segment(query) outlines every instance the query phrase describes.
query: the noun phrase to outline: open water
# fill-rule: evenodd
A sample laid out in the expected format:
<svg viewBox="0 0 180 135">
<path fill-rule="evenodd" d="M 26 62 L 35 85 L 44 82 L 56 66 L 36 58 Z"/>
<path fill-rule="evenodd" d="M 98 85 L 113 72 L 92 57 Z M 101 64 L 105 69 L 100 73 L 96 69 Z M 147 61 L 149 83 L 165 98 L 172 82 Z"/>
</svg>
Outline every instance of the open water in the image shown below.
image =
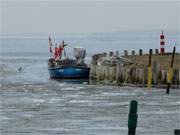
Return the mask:
<svg viewBox="0 0 180 135">
<path fill-rule="evenodd" d="M 133 87 L 105 86 L 100 84 L 95 86 L 86 80 L 74 81 L 60 81 L 50 80 L 47 68 L 47 60 L 49 56 L 48 49 L 48 37 L 39 37 L 5 37 L 1 38 L 0 76 L 1 81 L 0 88 L 0 135 L 53 135 L 57 134 L 68 135 L 127 135 L 128 129 L 127 123 L 128 123 L 129 104 L 131 100 L 138 100 L 138 122 L 136 131 L 138 135 L 173 135 L 174 129 L 180 128 L 180 89 L 172 89 L 169 95 L 166 96 L 165 89 L 160 89 L 152 88 L 152 89 Z M 92 35 L 85 35 L 57 36 L 53 38 L 53 42 L 64 40 L 68 45 L 66 50 L 69 57 L 73 57 L 73 46 L 82 46 L 87 48 L 87 55 L 86 62 L 90 64 L 91 55 L 98 52 L 109 51 L 114 51 L 119 50 L 121 54 L 126 49 L 130 50 L 135 49 L 137 52 L 140 47 L 146 52 L 151 48 L 159 48 L 159 31 L 146 31 L 142 32 L 128 32 L 100 33 Z M 174 43 L 178 44 L 179 38 L 178 32 L 169 31 L 167 34 L 167 43 L 166 50 L 172 51 L 172 47 Z M 178 53 L 180 47 L 176 44 Z M 18 70 L 19 67 L 23 67 L 21 71 Z"/>
</svg>

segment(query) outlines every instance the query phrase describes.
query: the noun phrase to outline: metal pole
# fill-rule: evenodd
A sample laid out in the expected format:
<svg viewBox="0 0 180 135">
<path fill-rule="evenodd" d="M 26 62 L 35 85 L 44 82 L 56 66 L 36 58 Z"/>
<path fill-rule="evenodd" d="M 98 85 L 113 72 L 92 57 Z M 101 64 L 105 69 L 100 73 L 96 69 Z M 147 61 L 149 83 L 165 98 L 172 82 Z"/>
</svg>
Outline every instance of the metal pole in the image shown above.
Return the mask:
<svg viewBox="0 0 180 135">
<path fill-rule="evenodd" d="M 149 58 L 148 71 L 148 88 L 149 88 L 153 87 L 151 86 L 152 80 L 152 68 L 151 64 L 152 66 L 151 62 L 152 64 L 151 59 L 152 53 L 152 49 L 150 49 L 149 52 Z"/>
<path fill-rule="evenodd" d="M 64 47 L 64 54 L 66 60 L 66 52 Z"/>
<path fill-rule="evenodd" d="M 172 56 L 171 63 L 168 73 L 168 79 L 167 77 L 168 81 L 167 79 L 167 85 L 166 94 L 169 94 L 170 93 L 170 89 L 172 81 L 173 73 L 173 68 L 175 53 L 176 48 L 174 45 L 173 50 Z"/>
</svg>

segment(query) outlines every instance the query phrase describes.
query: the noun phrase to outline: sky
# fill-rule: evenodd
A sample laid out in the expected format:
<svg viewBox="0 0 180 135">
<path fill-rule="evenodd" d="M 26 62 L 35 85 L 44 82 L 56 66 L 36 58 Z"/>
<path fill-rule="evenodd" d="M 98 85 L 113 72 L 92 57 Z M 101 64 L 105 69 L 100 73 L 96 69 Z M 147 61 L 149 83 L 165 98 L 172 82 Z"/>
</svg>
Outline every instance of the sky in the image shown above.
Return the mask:
<svg viewBox="0 0 180 135">
<path fill-rule="evenodd" d="M 0 0 L 1 11 L 0 18 L 1 18 L 0 25 L 1 23 L 0 32 L 1 30 L 0 36 L 13 36 L 36 35 L 52 35 L 78 33 L 84 33 L 107 32 L 118 31 L 151 30 L 159 30 L 163 29 L 174 30 L 180 30 L 180 1 L 178 0 L 124 0 L 86 0 L 21 0 Z"/>
</svg>

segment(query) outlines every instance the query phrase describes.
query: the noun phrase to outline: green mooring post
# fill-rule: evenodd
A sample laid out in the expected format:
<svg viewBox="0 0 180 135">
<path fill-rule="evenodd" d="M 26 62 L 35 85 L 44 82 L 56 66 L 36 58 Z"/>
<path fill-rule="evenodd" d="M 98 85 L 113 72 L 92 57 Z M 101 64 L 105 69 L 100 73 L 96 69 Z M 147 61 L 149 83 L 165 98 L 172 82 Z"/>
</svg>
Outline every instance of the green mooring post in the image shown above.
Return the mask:
<svg viewBox="0 0 180 135">
<path fill-rule="evenodd" d="M 128 121 L 128 135 L 135 135 L 136 131 L 137 123 L 138 114 L 137 116 L 137 108 L 138 104 L 137 101 L 133 100 L 130 102 L 130 109 Z"/>
<path fill-rule="evenodd" d="M 174 131 L 174 135 L 180 135 L 180 129 L 175 129 Z"/>
</svg>

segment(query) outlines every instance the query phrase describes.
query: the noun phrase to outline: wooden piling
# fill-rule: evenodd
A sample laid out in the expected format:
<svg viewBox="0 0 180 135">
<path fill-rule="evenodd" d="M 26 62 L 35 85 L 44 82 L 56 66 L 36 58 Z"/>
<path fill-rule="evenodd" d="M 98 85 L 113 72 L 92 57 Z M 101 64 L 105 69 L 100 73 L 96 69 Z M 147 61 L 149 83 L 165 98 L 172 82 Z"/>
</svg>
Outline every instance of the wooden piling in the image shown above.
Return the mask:
<svg viewBox="0 0 180 135">
<path fill-rule="evenodd" d="M 156 55 L 159 54 L 159 49 L 155 49 L 155 53 Z"/>
<path fill-rule="evenodd" d="M 130 72 L 130 68 L 124 68 L 125 76 L 125 80 L 124 81 L 125 83 L 129 83 L 130 79 L 130 75 L 129 77 Z"/>
<path fill-rule="evenodd" d="M 161 84 L 162 78 L 162 71 L 159 69 L 158 74 L 158 78 L 157 83 L 160 87 Z"/>
<path fill-rule="evenodd" d="M 117 63 L 116 66 L 116 81 L 118 84 L 122 83 L 123 79 L 122 81 L 122 74 L 121 70 L 122 72 L 122 67 L 120 63 Z"/>
<path fill-rule="evenodd" d="M 116 80 L 116 66 L 110 66 L 109 69 L 109 80 L 112 82 Z"/>
<path fill-rule="evenodd" d="M 174 45 L 173 50 L 172 56 L 171 63 L 168 73 L 167 81 L 167 85 L 166 94 L 169 94 L 170 90 L 171 82 L 172 84 L 173 70 L 174 59 L 176 47 Z"/>
<path fill-rule="evenodd" d="M 109 66 L 105 66 L 104 68 L 105 72 L 105 80 L 109 80 Z"/>
<path fill-rule="evenodd" d="M 135 54 L 135 50 L 132 50 L 132 56 L 136 55 Z"/>
<path fill-rule="evenodd" d="M 96 79 L 96 65 L 92 64 L 91 65 L 90 72 L 90 76 L 92 79 Z"/>
<path fill-rule="evenodd" d="M 139 68 L 136 68 L 135 75 L 135 83 L 139 83 Z"/>
<path fill-rule="evenodd" d="M 167 80 L 167 70 L 161 70 L 162 75 L 161 84 L 166 84 Z"/>
<path fill-rule="evenodd" d="M 139 70 L 139 84 L 143 84 L 144 82 L 144 70 L 145 69 L 141 68 Z"/>
<path fill-rule="evenodd" d="M 129 77 L 129 82 L 133 84 L 136 82 L 136 68 L 134 67 L 130 67 L 129 70 L 128 79 Z"/>
<path fill-rule="evenodd" d="M 124 56 L 128 56 L 128 51 L 126 50 L 124 50 Z"/>
<path fill-rule="evenodd" d="M 153 69 L 152 67 L 153 72 L 153 76 L 152 74 L 153 78 L 153 84 L 156 85 L 158 84 L 158 78 L 159 74 L 158 76 L 160 68 L 160 64 L 156 61 L 154 61 L 152 65 Z"/>
<path fill-rule="evenodd" d="M 139 49 L 139 55 L 142 56 L 143 54 L 143 50 L 141 49 Z"/>
<path fill-rule="evenodd" d="M 180 82 L 180 70 L 178 70 L 178 75 L 177 73 L 178 79 L 177 83 L 179 86 Z"/>
<path fill-rule="evenodd" d="M 122 67 L 122 78 L 123 82 L 126 82 L 126 68 L 124 67 Z"/>
<path fill-rule="evenodd" d="M 102 70 L 103 72 L 102 67 L 103 66 L 98 65 L 97 68 L 97 78 L 98 80 L 102 80 L 103 79 L 102 75 L 103 76 Z"/>
<path fill-rule="evenodd" d="M 120 55 L 119 51 L 116 51 L 115 54 L 115 56 L 119 57 Z"/>
<path fill-rule="evenodd" d="M 104 80 L 105 74 L 105 66 L 103 65 L 101 65 L 101 76 L 100 80 Z"/>
<path fill-rule="evenodd" d="M 144 68 L 144 86 L 148 86 L 146 85 L 148 82 L 148 66 L 145 65 Z"/>
<path fill-rule="evenodd" d="M 103 57 L 107 57 L 107 53 L 105 51 L 103 54 Z"/>
<path fill-rule="evenodd" d="M 98 74 L 99 68 L 98 67 L 100 66 L 96 65 L 96 79 L 98 79 L 99 73 Z"/>
<path fill-rule="evenodd" d="M 174 73 L 173 76 L 172 83 L 178 85 L 179 85 L 179 70 L 176 69 L 172 72 Z"/>
<path fill-rule="evenodd" d="M 113 51 L 110 51 L 109 53 L 109 57 L 112 57 L 113 55 Z"/>
</svg>

